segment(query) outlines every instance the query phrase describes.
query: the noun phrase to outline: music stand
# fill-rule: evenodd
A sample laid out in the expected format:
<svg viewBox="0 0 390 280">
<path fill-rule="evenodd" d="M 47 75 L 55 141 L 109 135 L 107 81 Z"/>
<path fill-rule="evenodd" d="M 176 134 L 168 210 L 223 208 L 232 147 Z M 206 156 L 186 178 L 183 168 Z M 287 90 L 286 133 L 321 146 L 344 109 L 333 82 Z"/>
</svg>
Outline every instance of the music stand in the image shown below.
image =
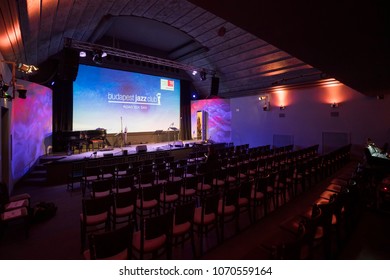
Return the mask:
<svg viewBox="0 0 390 280">
<path fill-rule="evenodd" d="M 175 127 L 170 127 L 167 129 L 173 131 L 173 145 L 172 145 L 173 147 L 176 140 L 175 137 L 176 131 L 177 133 L 177 141 L 178 139 L 179 129 Z M 169 139 L 168 140 L 169 142 Z"/>
<path fill-rule="evenodd" d="M 160 136 L 163 132 L 163 130 L 157 130 L 153 133 L 156 135 L 157 135 L 157 141 L 155 142 L 161 142 Z"/>
</svg>

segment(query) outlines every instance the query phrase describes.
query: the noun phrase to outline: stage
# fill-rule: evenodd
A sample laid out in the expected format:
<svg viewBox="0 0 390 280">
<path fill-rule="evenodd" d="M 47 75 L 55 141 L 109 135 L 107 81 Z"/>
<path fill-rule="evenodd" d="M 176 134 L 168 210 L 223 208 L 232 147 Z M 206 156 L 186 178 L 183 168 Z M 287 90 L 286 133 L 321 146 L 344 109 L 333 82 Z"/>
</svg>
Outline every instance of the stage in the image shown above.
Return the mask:
<svg viewBox="0 0 390 280">
<path fill-rule="evenodd" d="M 83 159 L 98 158 L 104 158 L 114 156 L 133 155 L 137 155 L 145 152 L 149 153 L 164 152 L 169 152 L 174 150 L 178 150 L 191 148 L 195 145 L 201 145 L 205 144 L 201 141 L 187 140 L 189 141 L 162 142 L 160 143 L 149 143 L 133 145 L 125 146 L 121 147 L 105 147 L 100 149 L 96 149 L 88 151 L 84 151 L 80 153 L 76 151 L 69 155 L 56 155 L 62 157 L 57 161 L 62 162 L 75 161 Z M 50 158 L 50 155 L 45 157 Z"/>
<path fill-rule="evenodd" d="M 73 164 L 82 162 L 87 164 L 99 162 L 101 164 L 124 161 L 129 162 L 156 158 L 157 157 L 173 156 L 175 161 L 176 160 L 187 158 L 192 151 L 207 151 L 207 146 L 211 144 L 198 140 L 189 140 L 187 141 L 166 142 L 156 143 L 149 143 L 126 146 L 122 147 L 106 147 L 99 149 L 92 150 L 79 153 L 76 152 L 71 154 L 53 154 L 44 156 L 40 159 L 43 161 L 47 171 L 47 181 L 48 185 L 67 184 L 68 175 L 71 173 Z M 216 146 L 220 144 L 212 144 Z"/>
</svg>

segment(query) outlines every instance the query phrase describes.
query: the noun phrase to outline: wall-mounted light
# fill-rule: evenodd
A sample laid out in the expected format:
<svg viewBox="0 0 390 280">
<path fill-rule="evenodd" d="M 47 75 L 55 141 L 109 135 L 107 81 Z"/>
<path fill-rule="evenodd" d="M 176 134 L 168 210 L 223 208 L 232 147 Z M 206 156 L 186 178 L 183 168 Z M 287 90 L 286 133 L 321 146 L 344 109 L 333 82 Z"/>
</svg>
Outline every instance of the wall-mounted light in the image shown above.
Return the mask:
<svg viewBox="0 0 390 280">
<path fill-rule="evenodd" d="M 338 107 L 338 103 L 334 102 L 331 104 L 332 109 L 333 108 L 337 108 Z"/>
<path fill-rule="evenodd" d="M 12 61 L 9 61 L 1 60 L 1 62 L 8 64 L 12 66 L 12 77 L 10 82 L 8 85 L 3 79 L 3 77 L 0 73 L 0 97 L 3 98 L 13 100 L 16 96 L 16 90 L 18 93 L 19 98 L 25 99 L 26 97 L 27 89 L 26 89 L 22 87 L 17 88 L 16 79 L 16 70 L 18 70 L 27 74 L 30 74 L 35 72 L 39 70 L 38 68 L 33 65 L 29 65 L 21 63 L 17 63 Z M 12 88 L 12 94 L 8 94 L 7 92 L 10 87 Z"/>
<path fill-rule="evenodd" d="M 264 101 L 263 107 L 263 111 L 269 111 L 270 109 L 270 102 L 266 101 L 265 103 Z"/>
<path fill-rule="evenodd" d="M 258 98 L 261 103 L 262 103 L 263 111 L 269 111 L 270 109 L 270 104 L 269 99 L 267 95 L 261 95 L 263 96 L 259 96 Z"/>
<path fill-rule="evenodd" d="M 29 65 L 21 63 L 19 63 L 17 67 L 18 70 L 27 74 L 31 74 L 39 70 L 39 68 L 33 65 Z"/>
</svg>

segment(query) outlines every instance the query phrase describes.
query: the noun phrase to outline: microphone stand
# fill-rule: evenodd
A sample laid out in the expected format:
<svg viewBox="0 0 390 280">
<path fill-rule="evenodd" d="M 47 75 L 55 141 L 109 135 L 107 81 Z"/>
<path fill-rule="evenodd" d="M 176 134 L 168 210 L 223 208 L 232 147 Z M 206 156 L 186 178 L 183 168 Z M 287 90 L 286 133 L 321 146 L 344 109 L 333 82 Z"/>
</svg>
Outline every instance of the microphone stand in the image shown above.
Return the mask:
<svg viewBox="0 0 390 280">
<path fill-rule="evenodd" d="M 123 129 L 122 116 L 120 117 L 121 123 L 121 129 L 120 136 L 121 140 L 119 141 L 121 141 L 120 146 L 121 150 L 123 146 Z"/>
</svg>

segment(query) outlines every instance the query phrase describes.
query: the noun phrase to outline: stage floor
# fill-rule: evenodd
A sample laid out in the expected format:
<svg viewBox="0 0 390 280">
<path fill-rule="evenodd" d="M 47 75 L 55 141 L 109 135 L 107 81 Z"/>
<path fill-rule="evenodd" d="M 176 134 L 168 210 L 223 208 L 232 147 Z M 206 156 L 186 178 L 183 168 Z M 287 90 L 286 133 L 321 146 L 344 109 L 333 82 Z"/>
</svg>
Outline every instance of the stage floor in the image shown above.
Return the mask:
<svg viewBox="0 0 390 280">
<path fill-rule="evenodd" d="M 91 158 L 103 158 L 106 156 L 120 156 L 124 154 L 124 151 L 127 151 L 127 155 L 138 154 L 137 147 L 143 146 L 147 148 L 145 152 L 150 153 L 148 152 L 170 151 L 179 150 L 185 148 L 191 148 L 195 144 L 200 144 L 204 143 L 200 140 L 188 140 L 186 141 L 167 142 L 155 143 L 149 143 L 126 146 L 121 148 L 119 147 L 108 147 L 97 150 L 98 149 L 83 152 L 79 153 L 78 151 L 70 155 L 63 154 L 53 155 L 47 155 L 46 157 L 54 159 L 53 157 L 58 157 L 57 161 L 60 162 L 74 161 L 82 159 Z"/>
</svg>

